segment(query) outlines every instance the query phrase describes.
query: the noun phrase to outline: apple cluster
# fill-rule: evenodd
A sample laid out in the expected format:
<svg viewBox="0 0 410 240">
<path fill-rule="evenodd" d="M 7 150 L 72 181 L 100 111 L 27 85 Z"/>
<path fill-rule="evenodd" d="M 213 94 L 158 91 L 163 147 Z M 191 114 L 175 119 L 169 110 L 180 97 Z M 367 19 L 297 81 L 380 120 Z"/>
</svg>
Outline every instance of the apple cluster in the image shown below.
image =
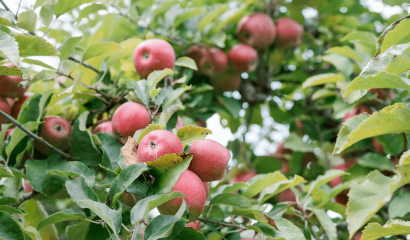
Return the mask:
<svg viewBox="0 0 410 240">
<path fill-rule="evenodd" d="M 278 48 L 286 50 L 292 49 L 301 44 L 303 29 L 302 25 L 290 18 L 280 18 L 276 20 L 276 26 L 272 18 L 263 13 L 255 13 L 249 16 L 245 16 L 238 22 L 237 29 L 237 33 L 238 39 L 241 43 L 235 45 L 229 50 L 228 54 L 217 48 L 204 45 L 195 45 L 188 49 L 185 55 L 191 58 L 196 62 L 199 72 L 209 77 L 212 85 L 217 89 L 224 91 L 232 91 L 238 89 L 241 77 L 240 74 L 244 72 L 251 72 L 255 70 L 258 64 L 258 51 L 265 49 L 272 45 L 276 39 Z"/>
</svg>

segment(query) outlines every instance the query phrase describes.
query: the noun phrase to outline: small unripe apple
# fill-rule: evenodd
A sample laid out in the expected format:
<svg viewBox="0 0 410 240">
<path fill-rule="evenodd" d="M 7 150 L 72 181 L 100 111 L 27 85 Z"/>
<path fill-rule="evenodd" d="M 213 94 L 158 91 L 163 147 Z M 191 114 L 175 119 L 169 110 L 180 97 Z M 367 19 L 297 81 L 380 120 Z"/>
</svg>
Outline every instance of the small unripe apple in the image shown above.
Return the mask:
<svg viewBox="0 0 410 240">
<path fill-rule="evenodd" d="M 184 125 L 184 124 L 180 116 L 178 116 L 177 122 L 175 126 L 176 131 L 177 130 L 185 126 Z"/>
<path fill-rule="evenodd" d="M 201 227 L 200 222 L 201 221 L 194 221 L 189 223 L 188 223 L 184 226 L 187 227 L 191 227 L 199 231 Z"/>
<path fill-rule="evenodd" d="M 7 101 L 3 98 L 0 95 L 0 110 L 9 115 L 11 114 L 11 108 Z M 8 122 L 4 117 L 0 117 L 0 124 L 4 124 Z M 0 87 L 1 89 L 1 85 Z"/>
<path fill-rule="evenodd" d="M 197 174 L 200 179 L 205 182 L 209 182 L 222 179 L 229 162 L 231 156 L 227 148 L 213 140 L 205 139 L 198 141 L 194 142 L 190 148 L 189 152 L 193 153 L 193 157 L 191 161 L 188 169 Z"/>
<path fill-rule="evenodd" d="M 141 162 L 146 162 L 153 161 L 166 154 L 179 153 L 183 152 L 184 150 L 183 146 L 179 138 L 173 133 L 169 131 L 163 130 L 154 130 L 145 135 L 142 139 L 138 147 L 137 154 L 138 162 L 143 163 Z"/>
<path fill-rule="evenodd" d="M 210 187 L 208 182 L 203 182 L 204 187 L 206 194 L 206 200 L 208 198 L 210 191 Z"/>
<path fill-rule="evenodd" d="M 230 50 L 228 54 L 228 56 L 229 62 L 234 70 L 240 73 L 245 72 L 251 72 L 255 70 L 257 66 L 258 60 L 258 55 L 254 48 L 250 47 L 249 45 L 243 44 L 235 44 Z"/>
<path fill-rule="evenodd" d="M 344 122 L 348 119 L 350 118 L 361 114 L 364 113 L 372 114 L 372 112 L 369 108 L 365 106 L 358 105 L 356 106 L 355 107 L 352 112 L 347 113 L 343 119 L 342 122 Z"/>
<path fill-rule="evenodd" d="M 53 146 L 63 151 L 65 151 L 70 147 L 70 143 L 72 134 L 72 127 L 68 121 L 58 116 L 50 117 L 45 118 L 42 126 L 39 131 L 38 136 L 42 138 Z M 51 150 L 49 148 L 39 142 L 35 141 L 35 147 L 40 153 L 44 154 L 48 154 Z"/>
<path fill-rule="evenodd" d="M 16 76 L 2 75 L 0 75 L 0 95 L 4 97 L 13 98 L 22 98 L 27 89 L 20 86 L 19 85 L 20 81 L 21 82 L 25 80 L 20 77 Z M 11 68 L 14 66 L 12 63 L 8 63 L 3 66 L 5 66 Z"/>
<path fill-rule="evenodd" d="M 235 177 L 232 182 L 234 183 L 241 182 L 246 182 L 250 179 L 257 175 L 257 173 L 253 171 L 250 171 L 245 173 L 243 172 L 239 172 Z"/>
<path fill-rule="evenodd" d="M 240 84 L 241 79 L 240 77 L 240 73 L 235 72 L 230 70 L 228 70 L 224 72 L 225 73 L 215 75 L 210 78 L 210 81 L 214 88 L 223 91 L 233 91 L 238 89 Z"/>
<path fill-rule="evenodd" d="M 221 50 L 217 48 L 210 48 L 207 52 L 207 53 L 200 61 L 199 65 L 199 69 L 204 75 L 211 76 L 222 73 L 227 68 L 228 64 L 228 58 L 226 54 Z"/>
<path fill-rule="evenodd" d="M 192 221 L 198 218 L 203 211 L 206 201 L 206 193 L 201 180 L 196 174 L 189 170 L 183 171 L 178 180 L 174 186 L 171 192 L 176 191 L 186 195 L 184 199 L 187 205 L 189 212 L 188 220 Z M 180 207 L 182 203 L 182 196 L 171 200 L 163 204 L 158 207 L 159 212 L 164 215 L 175 215 Z"/>
<path fill-rule="evenodd" d="M 198 45 L 193 45 L 195 46 L 190 47 L 186 53 L 186 57 L 187 56 L 193 59 L 198 67 L 199 67 L 200 62 L 203 57 L 207 55 L 207 49 L 203 48 L 202 47 Z"/>
<path fill-rule="evenodd" d="M 29 183 L 27 179 L 23 179 L 23 188 L 26 193 L 29 193 L 33 191 L 33 188 Z"/>
<path fill-rule="evenodd" d="M 11 128 L 7 130 L 5 135 L 4 140 L 6 140 L 11 134 L 12 136 L 13 131 L 14 133 L 15 128 Z"/>
<path fill-rule="evenodd" d="M 237 29 L 238 38 L 241 42 L 251 46 L 254 48 L 259 50 L 264 49 L 272 44 L 275 38 L 276 34 L 276 28 L 274 23 L 272 19 L 267 15 L 263 13 L 255 13 L 251 15 L 245 16 L 238 22 Z"/>
<path fill-rule="evenodd" d="M 277 36 L 278 47 L 282 49 L 292 49 L 301 44 L 302 43 L 303 27 L 301 24 L 290 18 L 283 17 L 276 20 L 276 24 Z"/>
<path fill-rule="evenodd" d="M 278 202 L 296 202 L 296 197 L 294 193 L 291 189 L 287 189 L 279 193 L 278 200 Z"/>
<path fill-rule="evenodd" d="M 333 169 L 336 169 L 346 171 L 351 167 L 358 162 L 358 158 L 353 158 L 347 161 L 343 164 L 333 167 Z M 329 182 L 329 185 L 333 188 L 342 183 L 342 176 L 340 176 L 333 179 Z"/>
<path fill-rule="evenodd" d="M 134 52 L 133 58 L 135 67 L 137 72 L 143 79 L 147 79 L 148 75 L 154 71 L 159 70 L 163 70 L 167 68 L 172 69 L 174 68 L 175 58 L 175 52 L 172 46 L 167 42 L 161 39 L 148 39 L 138 44 Z"/>
<path fill-rule="evenodd" d="M 151 117 L 147 109 L 143 105 L 133 102 L 128 102 L 121 105 L 115 112 L 112 118 L 112 128 L 116 137 L 120 141 L 125 144 L 128 138 L 128 137 L 132 137 L 137 130 L 143 129 L 148 126 L 151 122 Z"/>
<path fill-rule="evenodd" d="M 121 196 L 121 202 L 127 206 L 131 208 L 133 208 L 135 205 L 140 199 L 135 194 L 131 193 L 124 192 Z"/>
<path fill-rule="evenodd" d="M 20 112 L 21 108 L 23 104 L 30 96 L 23 96 L 23 97 L 18 100 L 18 101 L 14 103 L 15 104 L 10 106 L 14 106 L 12 108 L 12 117 L 16 119 L 17 119 Z"/>
<path fill-rule="evenodd" d="M 107 121 L 105 122 L 104 122 L 100 124 L 94 129 L 93 134 L 96 134 L 101 132 L 102 133 L 109 133 L 114 134 L 112 127 L 112 123 L 111 121 Z"/>
</svg>

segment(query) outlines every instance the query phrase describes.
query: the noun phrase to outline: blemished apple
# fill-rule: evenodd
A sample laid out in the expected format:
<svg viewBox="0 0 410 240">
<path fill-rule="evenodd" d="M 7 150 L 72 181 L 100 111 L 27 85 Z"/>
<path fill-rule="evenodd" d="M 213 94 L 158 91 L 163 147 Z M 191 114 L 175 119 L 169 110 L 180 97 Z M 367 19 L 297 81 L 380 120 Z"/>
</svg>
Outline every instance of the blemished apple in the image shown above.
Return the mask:
<svg viewBox="0 0 410 240">
<path fill-rule="evenodd" d="M 26 96 L 24 96 L 14 103 L 14 104 L 12 108 L 12 117 L 16 119 L 17 119 L 19 114 L 21 110 L 21 108 L 23 104 L 30 96 L 24 95 Z"/>
<path fill-rule="evenodd" d="M 238 23 L 237 28 L 237 32 L 238 38 L 241 42 L 251 46 L 256 49 L 260 50 L 266 48 L 272 44 L 276 36 L 276 28 L 274 23 L 272 19 L 267 15 L 263 13 L 256 13 L 243 17 Z"/>
<path fill-rule="evenodd" d="M 228 70 L 224 72 L 225 73 L 215 75 L 210 78 L 210 81 L 214 88 L 223 91 L 233 91 L 238 89 L 241 81 L 240 73 L 230 70 Z"/>
<path fill-rule="evenodd" d="M 210 48 L 202 58 L 200 61 L 199 65 L 199 69 L 204 75 L 211 76 L 222 73 L 227 68 L 228 64 L 228 58 L 226 54 L 221 50 L 217 48 Z"/>
<path fill-rule="evenodd" d="M 179 138 L 173 133 L 169 131 L 163 130 L 154 130 L 145 135 L 142 139 L 138 147 L 137 154 L 137 158 L 140 163 L 145 162 L 153 161 L 166 154 L 179 153 L 183 152 L 184 150 L 183 146 Z"/>
<path fill-rule="evenodd" d="M 158 70 L 163 70 L 167 68 L 172 69 L 174 68 L 174 64 L 176 59 L 175 52 L 173 48 L 168 42 L 161 39 L 148 39 L 138 44 L 134 52 L 133 58 L 134 60 L 134 65 L 138 74 L 145 80 L 151 72 Z"/>
<path fill-rule="evenodd" d="M 367 106 L 357 105 L 353 110 L 353 111 L 346 114 L 342 121 L 343 122 L 350 118 L 361 114 L 364 113 L 372 114 L 372 112 Z"/>
<path fill-rule="evenodd" d="M 358 158 L 353 158 L 348 160 L 343 164 L 333 167 L 333 169 L 336 169 L 346 171 L 351 167 L 358 162 Z M 333 179 L 329 182 L 329 185 L 333 188 L 342 183 L 342 176 L 340 176 Z"/>
<path fill-rule="evenodd" d="M 20 77 L 16 76 L 2 75 L 0 75 L 0 95 L 4 97 L 13 98 L 22 98 L 27 89 L 20 86 L 19 85 L 20 81 L 21 82 L 25 80 Z M 14 66 L 12 63 L 6 63 L 4 66 L 11 68 Z"/>
<path fill-rule="evenodd" d="M 114 134 L 114 132 L 112 128 L 112 121 L 107 121 L 105 122 L 104 122 L 100 124 L 93 130 L 93 134 L 96 134 L 101 132 L 102 133 L 109 133 Z"/>
<path fill-rule="evenodd" d="M 60 150 L 65 151 L 70 147 L 71 138 L 72 134 L 72 128 L 69 122 L 65 119 L 58 116 L 51 117 L 45 117 L 44 122 L 39 131 L 38 136 L 42 138 L 53 146 Z M 50 149 L 41 143 L 37 141 L 35 143 L 35 147 L 40 153 L 44 154 L 48 154 L 50 151 Z"/>
<path fill-rule="evenodd" d="M 137 130 L 143 129 L 148 126 L 151 122 L 151 118 L 150 114 L 146 108 L 142 105 L 134 102 L 127 102 L 118 107 L 115 112 L 112 118 L 112 129 L 114 133 L 118 140 L 125 144 L 127 140 L 130 135 L 132 137 Z"/>
<path fill-rule="evenodd" d="M 127 206 L 131 208 L 135 206 L 135 205 L 140 199 L 135 194 L 131 193 L 124 192 L 121 196 L 121 200 L 120 201 Z"/>
<path fill-rule="evenodd" d="M 213 140 L 207 139 L 194 142 L 190 148 L 189 153 L 193 153 L 193 157 L 188 168 L 188 169 L 197 174 L 200 179 L 205 182 L 209 182 L 222 179 L 229 162 L 230 158 L 230 153 L 226 147 L 217 142 Z"/>
<path fill-rule="evenodd" d="M 178 116 L 177 122 L 175 126 L 176 131 L 177 130 L 185 126 L 184 125 L 184 124 L 180 116 Z"/>
<path fill-rule="evenodd" d="M 288 50 L 294 48 L 302 43 L 303 27 L 301 24 L 290 18 L 284 17 L 276 19 L 276 25 L 277 35 L 276 37 L 278 45 L 279 48 Z"/>
<path fill-rule="evenodd" d="M 0 97 L 0 110 L 9 115 L 11 114 L 11 108 L 9 104 L 4 98 Z M 0 124 L 4 124 L 8 122 L 4 117 L 0 117 Z"/>
<path fill-rule="evenodd" d="M 23 179 L 23 188 L 26 193 L 29 193 L 33 191 L 33 188 L 29 183 L 27 179 Z"/>
<path fill-rule="evenodd" d="M 245 72 L 251 72 L 255 70 L 257 66 L 258 60 L 258 55 L 255 49 L 248 45 L 244 44 L 235 44 L 229 51 L 228 56 L 229 62 L 234 70 L 240 73 Z"/>
<path fill-rule="evenodd" d="M 200 62 L 203 57 L 206 56 L 208 50 L 198 45 L 193 45 L 195 46 L 190 47 L 186 53 L 185 55 L 188 57 L 192 58 L 195 62 L 198 67 L 199 67 Z"/>
<path fill-rule="evenodd" d="M 200 222 L 201 221 L 194 221 L 189 223 L 188 223 L 184 226 L 187 227 L 191 227 L 199 231 L 201 227 Z"/>
<path fill-rule="evenodd" d="M 208 198 L 210 191 L 210 187 L 208 182 L 203 182 L 204 187 L 206 194 L 206 200 Z"/>
<path fill-rule="evenodd" d="M 187 205 L 189 211 L 188 218 L 191 222 L 198 218 L 203 211 L 206 201 L 206 193 L 201 180 L 196 174 L 189 170 L 184 170 L 181 174 L 179 178 L 174 186 L 170 192 L 177 191 L 185 195 L 184 199 Z M 171 200 L 163 204 L 158 207 L 159 212 L 164 215 L 175 215 L 179 209 L 182 203 L 182 196 Z"/>
<path fill-rule="evenodd" d="M 232 181 L 233 183 L 242 182 L 246 182 L 250 179 L 257 175 L 257 173 L 253 171 L 248 171 L 250 172 L 239 172 Z"/>
</svg>

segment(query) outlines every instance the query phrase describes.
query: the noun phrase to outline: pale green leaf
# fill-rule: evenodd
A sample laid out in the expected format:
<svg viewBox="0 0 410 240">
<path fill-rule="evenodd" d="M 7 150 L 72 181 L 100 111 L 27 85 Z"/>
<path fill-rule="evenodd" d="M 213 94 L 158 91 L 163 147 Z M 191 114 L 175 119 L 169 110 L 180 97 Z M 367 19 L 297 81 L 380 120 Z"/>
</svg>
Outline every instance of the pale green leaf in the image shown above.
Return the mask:
<svg viewBox="0 0 410 240">
<path fill-rule="evenodd" d="M 183 13 L 177 16 L 174 21 L 174 27 L 176 28 L 182 23 L 193 17 L 203 13 L 206 12 L 202 9 L 197 8 L 199 9 L 194 9 Z"/>
<path fill-rule="evenodd" d="M 311 87 L 313 86 L 322 85 L 328 83 L 334 83 L 340 81 L 345 81 L 345 79 L 343 75 L 332 73 L 324 73 L 326 74 L 321 74 L 314 76 L 310 77 L 303 82 L 302 87 L 303 88 Z"/>
<path fill-rule="evenodd" d="M 42 61 L 31 59 L 26 58 L 21 61 L 27 63 L 40 66 L 51 70 L 55 70 L 55 68 L 47 64 Z"/>
<path fill-rule="evenodd" d="M 40 12 L 40 16 L 41 20 L 46 28 L 48 28 L 52 21 L 53 20 L 54 10 L 55 5 L 53 4 L 46 4 L 41 8 Z"/>
<path fill-rule="evenodd" d="M 68 59 L 69 56 L 73 53 L 75 49 L 82 40 L 84 38 L 81 36 L 79 37 L 73 37 L 68 39 L 64 42 L 60 48 L 60 53 L 61 53 L 60 57 L 61 61 Z"/>
<path fill-rule="evenodd" d="M 8 59 L 15 65 L 19 65 L 19 49 L 18 44 L 15 39 L 6 33 L 2 32 L 0 32 L 0 56 L 1 56 Z"/>
<path fill-rule="evenodd" d="M 308 182 L 302 177 L 297 175 L 295 175 L 292 179 L 288 179 L 282 174 L 280 181 L 277 182 L 264 189 L 263 190 L 260 194 L 258 201 L 261 205 L 262 204 L 272 197 L 289 188 L 294 187 L 299 184 Z"/>
<path fill-rule="evenodd" d="M 332 169 L 327 171 L 326 170 L 325 174 L 318 176 L 315 180 L 311 182 L 309 186 L 309 190 L 307 196 L 311 194 L 312 191 L 329 182 L 333 179 L 340 176 L 346 175 L 346 172 L 342 171 L 343 170 Z"/>
<path fill-rule="evenodd" d="M 212 11 L 205 15 L 205 17 L 200 20 L 197 28 L 198 32 L 201 32 L 207 24 L 216 19 L 224 12 L 229 9 L 229 6 L 226 4 L 224 4 L 217 7 Z"/>
<path fill-rule="evenodd" d="M 7 26 L 11 26 L 16 27 L 16 21 L 15 16 L 12 12 L 4 10 L 5 9 L 0 9 L 0 25 Z"/>
<path fill-rule="evenodd" d="M 381 49 L 382 54 L 384 52 L 392 46 L 395 45 L 408 42 L 410 41 L 410 19 L 403 19 L 392 31 L 388 32 L 384 38 Z"/>
<path fill-rule="evenodd" d="M 343 46 L 341 47 L 333 47 L 327 50 L 327 53 L 336 53 L 347 57 L 353 60 L 359 64 L 359 67 L 362 61 L 362 59 L 360 56 L 356 51 L 352 49 L 348 46 Z"/>
<path fill-rule="evenodd" d="M 15 39 L 18 43 L 20 56 L 22 57 L 29 56 L 56 56 L 60 54 L 54 46 L 49 43 L 43 38 L 36 36 L 16 35 Z"/>
<path fill-rule="evenodd" d="M 68 0 L 70 1 L 64 0 L 58 0 L 58 1 L 55 7 L 55 13 L 56 17 L 58 17 L 68 11 L 85 3 L 88 3 L 93 1 L 95 0 Z"/>
<path fill-rule="evenodd" d="M 104 43 L 98 43 L 90 46 L 85 52 L 83 56 L 83 61 L 85 61 L 94 57 L 100 56 L 98 57 L 108 56 L 120 50 L 121 50 L 121 46 L 119 44 L 112 42 L 106 42 Z"/>
<path fill-rule="evenodd" d="M 75 74 L 75 75 L 73 84 L 64 91 L 59 94 L 56 95 L 59 96 L 66 94 L 71 94 L 74 88 L 79 85 L 81 84 L 81 79 L 83 74 L 84 73 L 80 71 Z"/>
<path fill-rule="evenodd" d="M 139 135 L 137 139 L 138 139 L 137 141 L 138 145 L 146 134 L 147 135 L 150 132 L 156 130 L 163 130 L 165 127 L 165 125 L 155 125 L 151 124 L 147 126 Z M 134 136 L 134 140 L 136 138 L 135 134 Z"/>
<path fill-rule="evenodd" d="M 37 231 L 45 227 L 59 222 L 77 220 L 81 219 L 85 219 L 86 217 L 85 213 L 79 210 L 75 209 L 65 209 L 52 215 L 40 221 L 37 227 Z"/>
<path fill-rule="evenodd" d="M 175 65 L 178 66 L 189 68 L 194 70 L 198 70 L 197 66 L 194 60 L 188 57 L 184 56 L 185 57 L 181 57 L 176 60 Z"/>
<path fill-rule="evenodd" d="M 380 239 L 384 237 L 395 235 L 406 235 L 410 234 L 410 222 L 401 220 L 393 220 L 386 223 L 386 224 L 382 226 L 376 222 L 372 223 L 371 223 L 367 226 L 365 228 L 361 237 L 361 240 L 371 240 Z"/>
<path fill-rule="evenodd" d="M 337 230 L 332 220 L 323 209 L 314 209 L 313 211 L 315 214 L 326 233 L 329 240 L 337 240 Z"/>
<path fill-rule="evenodd" d="M 195 126 L 185 126 L 179 129 L 178 130 L 177 135 L 178 137 L 181 141 L 184 146 L 186 146 L 195 142 L 196 141 L 203 140 L 208 134 L 212 134 L 212 131 L 206 128 L 199 127 Z"/>
<path fill-rule="evenodd" d="M 148 90 L 150 91 L 151 90 L 157 87 L 155 86 L 164 78 L 169 75 L 173 76 L 174 73 L 172 69 L 167 69 L 169 68 L 159 71 L 155 71 L 150 74 L 149 75 L 147 79 Z"/>
<path fill-rule="evenodd" d="M 30 11 L 27 11 L 20 13 L 18 17 L 17 26 L 30 32 L 34 32 L 36 27 L 37 14 L 32 10 L 28 10 Z"/>
<path fill-rule="evenodd" d="M 246 198 L 240 195 L 231 193 L 223 193 L 225 194 L 220 194 L 211 199 L 209 205 L 226 205 L 235 207 L 240 208 L 247 209 L 252 208 L 252 205 L 250 201 Z"/>
<path fill-rule="evenodd" d="M 19 69 L 20 68 L 14 66 L 11 68 L 10 68 L 6 66 L 0 66 L 0 76 L 2 75 L 17 76 L 22 77 L 23 73 L 23 71 Z"/>
</svg>

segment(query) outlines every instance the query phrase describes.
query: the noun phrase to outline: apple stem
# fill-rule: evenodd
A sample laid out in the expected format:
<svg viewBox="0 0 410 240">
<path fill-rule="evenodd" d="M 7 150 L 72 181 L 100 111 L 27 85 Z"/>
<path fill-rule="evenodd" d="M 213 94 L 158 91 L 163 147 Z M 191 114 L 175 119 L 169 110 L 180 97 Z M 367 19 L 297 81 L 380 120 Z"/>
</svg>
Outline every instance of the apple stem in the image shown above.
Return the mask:
<svg viewBox="0 0 410 240">
<path fill-rule="evenodd" d="M 39 194 L 40 193 L 34 190 L 33 191 L 18 198 L 19 203 L 10 204 L 9 206 L 16 207 L 17 207 L 25 201 L 30 199 Z"/>
</svg>

